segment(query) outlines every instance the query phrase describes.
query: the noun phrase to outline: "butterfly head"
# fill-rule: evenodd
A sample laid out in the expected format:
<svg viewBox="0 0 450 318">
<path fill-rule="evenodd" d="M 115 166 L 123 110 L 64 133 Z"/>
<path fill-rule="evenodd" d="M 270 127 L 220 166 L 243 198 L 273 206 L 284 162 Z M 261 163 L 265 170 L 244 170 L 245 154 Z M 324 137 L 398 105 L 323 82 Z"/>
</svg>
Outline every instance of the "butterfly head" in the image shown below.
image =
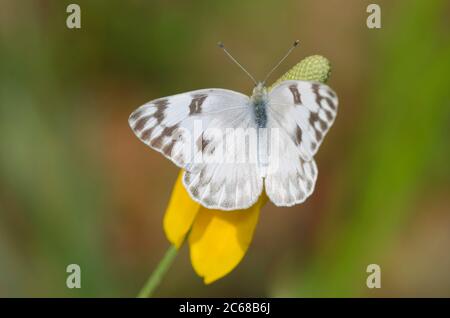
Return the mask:
<svg viewBox="0 0 450 318">
<path fill-rule="evenodd" d="M 267 97 L 267 89 L 264 82 L 258 82 L 254 88 L 252 94 L 252 99 L 255 100 L 261 100 L 265 98 L 266 95 Z"/>
</svg>

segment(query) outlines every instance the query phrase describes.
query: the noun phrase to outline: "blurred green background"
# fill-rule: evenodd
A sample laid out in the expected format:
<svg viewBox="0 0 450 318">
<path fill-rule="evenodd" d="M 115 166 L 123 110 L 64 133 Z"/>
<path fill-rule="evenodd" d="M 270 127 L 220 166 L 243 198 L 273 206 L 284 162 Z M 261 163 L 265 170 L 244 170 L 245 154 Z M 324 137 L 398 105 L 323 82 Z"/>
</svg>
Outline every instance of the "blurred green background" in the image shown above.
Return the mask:
<svg viewBox="0 0 450 318">
<path fill-rule="evenodd" d="M 162 219 L 178 170 L 171 162 L 141 144 L 128 127 L 127 116 L 138 106 L 154 98 L 199 88 L 220 87 L 251 93 L 252 83 L 214 46 L 221 40 L 257 78 L 261 78 L 296 38 L 302 43 L 277 72 L 273 81 L 304 57 L 314 54 L 326 56 L 333 65 L 329 84 L 340 96 L 340 113 L 316 158 L 320 172 L 315 192 L 305 204 L 285 209 L 265 205 L 250 248 L 242 263 L 227 277 L 206 287 L 189 264 L 188 249 L 184 247 L 155 296 L 288 296 L 292 297 L 339 296 L 387 297 L 402 296 L 450 296 L 450 149 L 450 80 L 449 1 L 365 1 L 357 0 L 227 1 L 25 1 L 0 0 L 0 296 L 114 297 L 135 295 L 168 247 L 162 228 Z M 65 286 L 67 264 L 80 264 L 82 272 L 82 289 L 69 289 Z M 366 288 L 366 266 L 373 263 L 382 266 L 382 289 Z M 369 30 L 366 25 L 368 3 L 379 3 L 382 11 L 382 28 Z M 73 2 L 81 6 L 81 29 L 66 28 L 66 6 Z"/>
</svg>

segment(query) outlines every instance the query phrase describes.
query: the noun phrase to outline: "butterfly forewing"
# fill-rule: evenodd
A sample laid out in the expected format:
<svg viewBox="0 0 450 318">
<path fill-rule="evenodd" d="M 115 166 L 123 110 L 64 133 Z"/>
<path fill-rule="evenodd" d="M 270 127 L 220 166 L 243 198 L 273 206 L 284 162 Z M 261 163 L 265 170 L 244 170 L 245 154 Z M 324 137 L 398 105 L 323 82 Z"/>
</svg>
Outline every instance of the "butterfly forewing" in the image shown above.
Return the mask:
<svg viewBox="0 0 450 318">
<path fill-rule="evenodd" d="M 129 125 L 140 140 L 152 148 L 160 152 L 181 168 L 186 168 L 204 149 L 201 138 L 202 132 L 218 122 L 217 118 L 221 118 L 223 123 L 242 114 L 242 112 L 248 110 L 248 97 L 239 93 L 223 89 L 203 89 L 175 95 L 151 101 L 135 110 L 129 117 Z"/>
<path fill-rule="evenodd" d="M 294 144 L 296 145 L 303 159 L 307 161 L 312 159 L 316 153 L 326 134 L 333 123 L 337 114 L 338 99 L 335 93 L 326 85 L 317 82 L 297 81 L 292 80 L 283 82 L 273 88 L 269 95 L 268 116 L 268 127 L 279 127 L 285 130 Z"/>
</svg>

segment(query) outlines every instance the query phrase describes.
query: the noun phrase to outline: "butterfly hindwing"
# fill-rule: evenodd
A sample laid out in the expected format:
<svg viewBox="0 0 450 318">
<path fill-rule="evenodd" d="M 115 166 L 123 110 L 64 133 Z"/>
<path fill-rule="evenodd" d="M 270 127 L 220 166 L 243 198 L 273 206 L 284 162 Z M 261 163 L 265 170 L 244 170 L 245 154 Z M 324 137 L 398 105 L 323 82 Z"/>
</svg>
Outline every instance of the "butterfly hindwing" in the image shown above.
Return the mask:
<svg viewBox="0 0 450 318">
<path fill-rule="evenodd" d="M 203 143 L 206 144 L 204 151 L 203 161 L 190 164 L 183 177 L 183 182 L 189 194 L 204 206 L 211 209 L 231 210 L 244 209 L 250 207 L 256 202 L 262 191 L 263 185 L 257 158 L 257 144 L 256 125 L 252 113 L 252 109 L 249 107 L 233 118 L 223 118 L 219 116 L 211 122 L 211 126 L 216 128 L 216 132 L 222 136 L 216 136 L 209 130 L 205 131 L 203 136 Z"/>
<path fill-rule="evenodd" d="M 243 164 L 211 164 L 203 165 L 199 170 L 185 171 L 183 178 L 183 183 L 192 198 L 207 208 L 212 209 L 230 210 L 245 209 L 255 204 L 262 191 L 263 183 L 256 164 Z"/>
<path fill-rule="evenodd" d="M 271 143 L 271 155 L 264 184 L 266 193 L 272 202 L 278 206 L 290 206 L 301 203 L 307 199 L 313 192 L 318 173 L 314 158 L 309 161 L 305 161 L 300 154 L 296 146 L 290 139 L 288 134 L 280 128 L 279 133 L 280 135 L 276 142 Z"/>
</svg>

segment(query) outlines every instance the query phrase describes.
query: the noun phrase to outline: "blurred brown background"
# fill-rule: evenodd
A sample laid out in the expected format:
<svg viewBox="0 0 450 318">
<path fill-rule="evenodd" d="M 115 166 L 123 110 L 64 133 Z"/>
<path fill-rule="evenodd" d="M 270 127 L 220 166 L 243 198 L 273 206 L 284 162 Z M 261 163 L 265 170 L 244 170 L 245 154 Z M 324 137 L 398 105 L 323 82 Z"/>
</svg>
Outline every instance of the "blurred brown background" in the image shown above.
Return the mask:
<svg viewBox="0 0 450 318">
<path fill-rule="evenodd" d="M 74 1 L 0 1 L 0 297 L 32 296 L 77 297 L 134 296 L 168 247 L 162 228 L 162 219 L 178 170 L 173 164 L 139 142 L 128 127 L 127 117 L 136 107 L 152 99 L 198 88 L 221 87 L 251 94 L 252 84 L 215 46 L 220 39 L 257 78 L 261 78 L 296 38 L 302 43 L 277 72 L 273 80 L 303 58 L 316 53 L 329 58 L 333 69 L 329 84 L 340 96 L 340 113 L 316 158 L 320 172 L 315 193 L 303 205 L 281 209 L 267 203 L 261 214 L 252 245 L 242 263 L 230 275 L 207 287 L 193 272 L 185 246 L 155 296 L 288 296 L 292 297 L 343 296 L 450 296 L 450 216 L 449 181 L 450 79 L 449 4 L 445 1 L 375 1 L 382 9 L 382 29 L 368 29 L 366 25 L 368 1 L 309 0 L 255 1 L 75 1 L 81 8 L 81 29 L 66 28 L 66 6 Z M 82 270 L 82 288 L 70 290 L 65 286 L 67 264 L 78 263 Z M 382 270 L 382 289 L 371 290 L 366 287 L 366 265 L 378 263 Z"/>
</svg>

